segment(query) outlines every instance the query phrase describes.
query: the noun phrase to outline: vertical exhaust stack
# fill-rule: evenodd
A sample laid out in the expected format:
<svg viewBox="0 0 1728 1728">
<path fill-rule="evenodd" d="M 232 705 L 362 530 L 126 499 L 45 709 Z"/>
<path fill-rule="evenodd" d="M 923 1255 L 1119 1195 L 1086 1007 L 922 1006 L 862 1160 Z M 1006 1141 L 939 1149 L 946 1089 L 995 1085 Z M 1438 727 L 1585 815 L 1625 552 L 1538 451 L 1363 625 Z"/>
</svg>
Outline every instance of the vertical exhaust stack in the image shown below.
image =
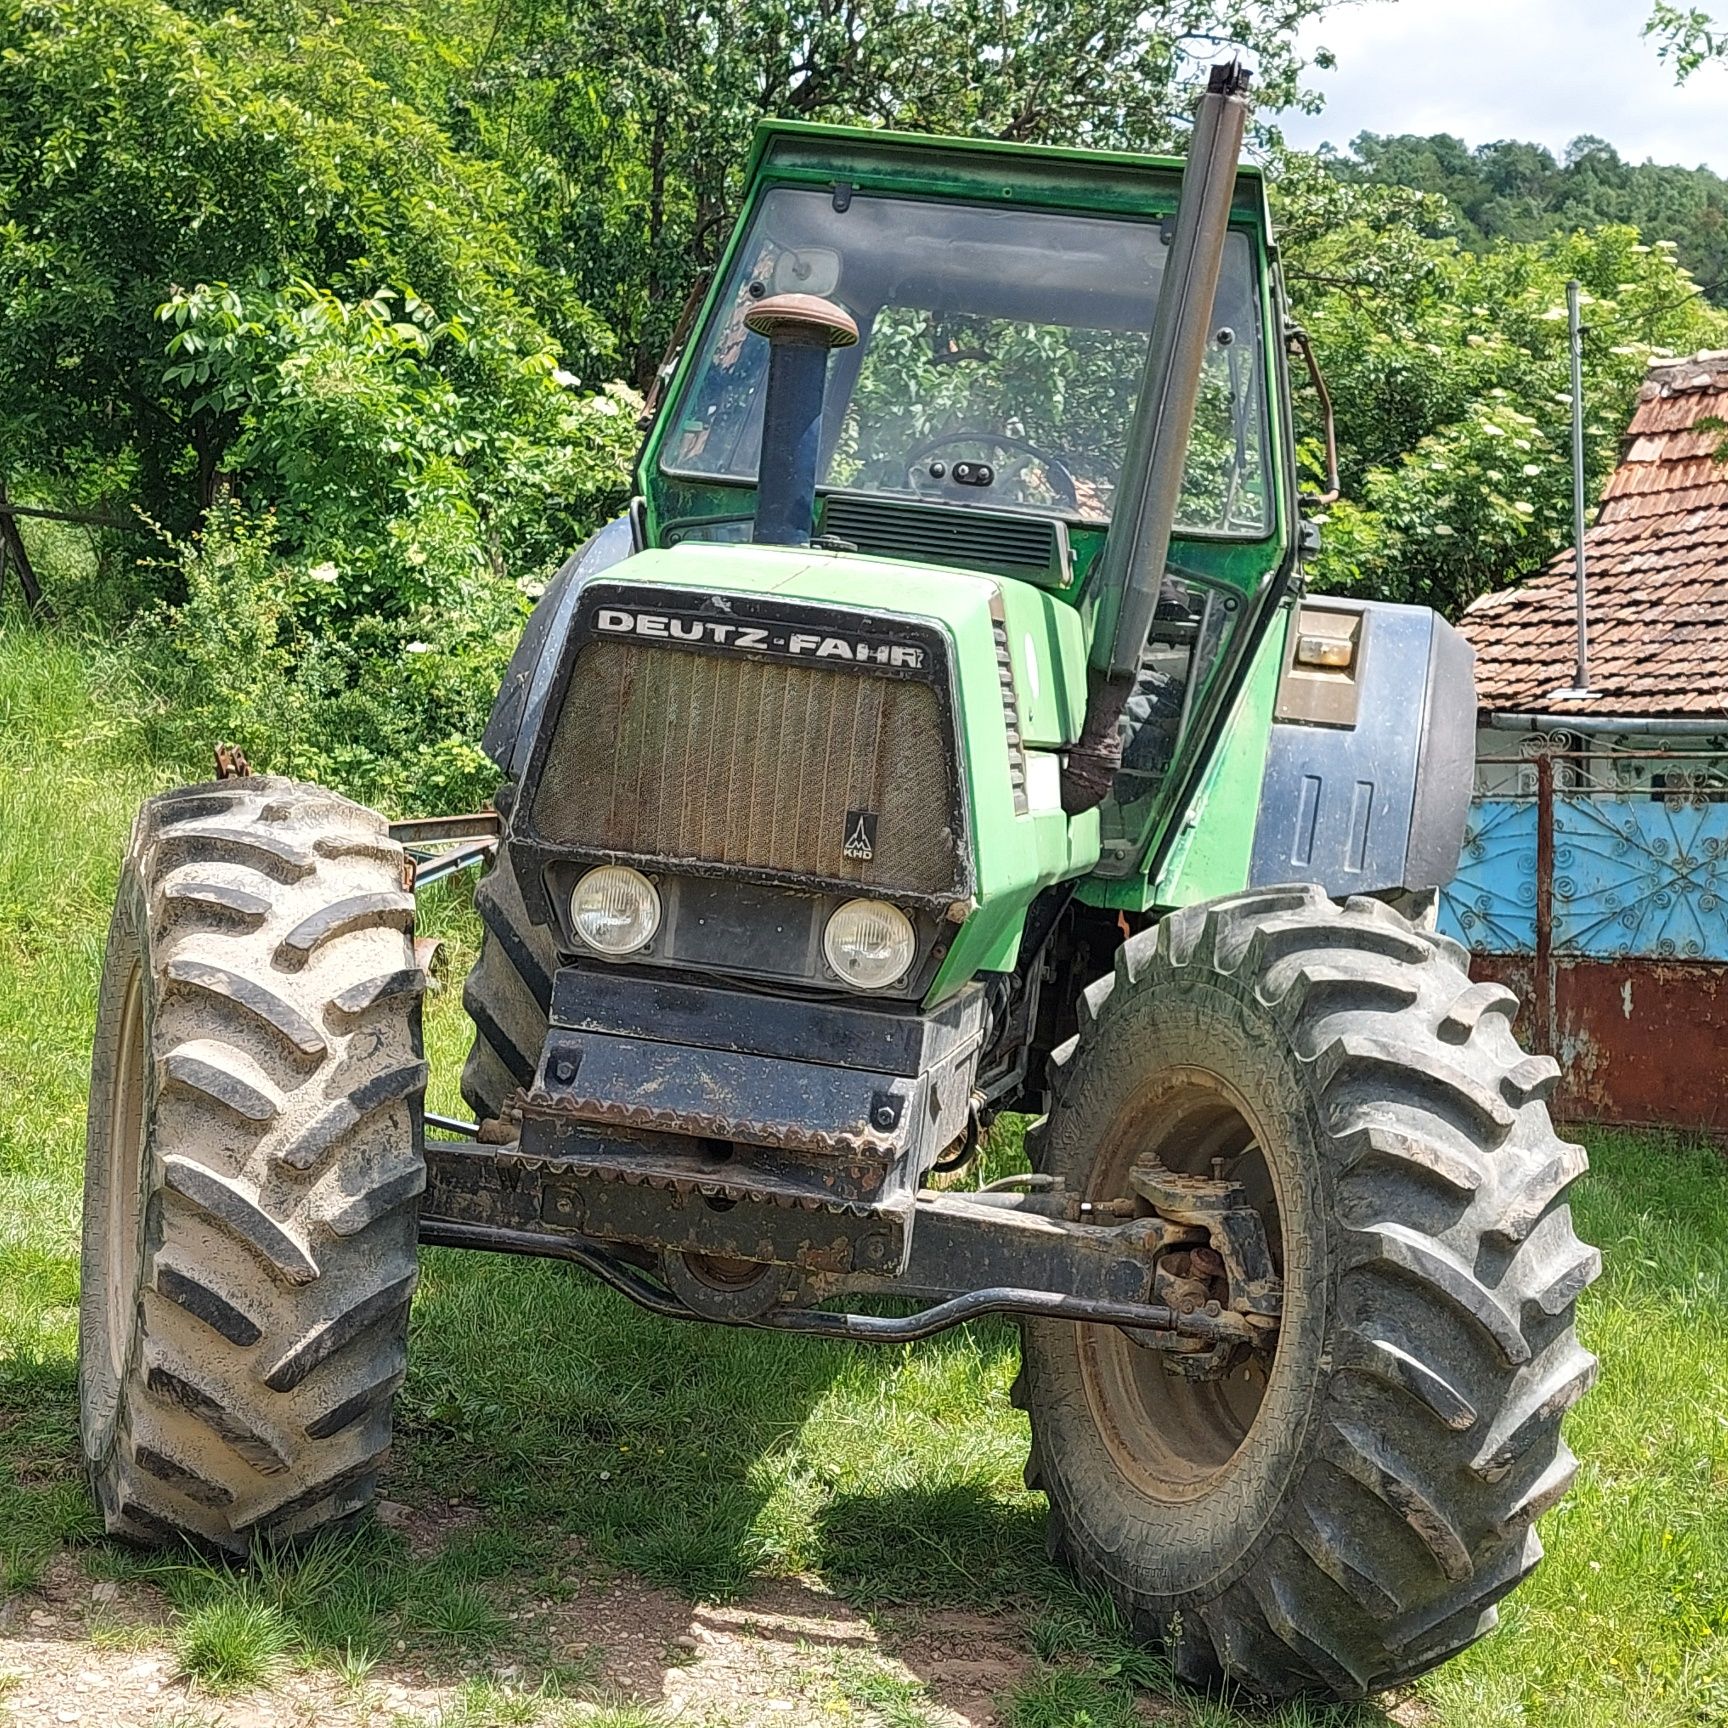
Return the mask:
<svg viewBox="0 0 1728 1728">
<path fill-rule="evenodd" d="M 1062 806 L 1072 816 L 1103 801 L 1121 763 L 1118 721 L 1134 683 L 1155 611 L 1177 512 L 1248 115 L 1250 73 L 1232 63 L 1214 67 L 1198 108 L 1137 405 L 1128 435 L 1107 541 L 1100 555 L 1086 715 L 1081 737 L 1068 756 L 1062 779 Z"/>
<path fill-rule="evenodd" d="M 858 327 L 843 307 L 814 295 L 784 294 L 762 299 L 745 314 L 745 326 L 771 343 L 758 471 L 756 519 L 753 535 L 755 543 L 800 546 L 809 545 L 814 525 L 814 493 L 819 457 L 828 350 L 857 343 Z"/>
</svg>

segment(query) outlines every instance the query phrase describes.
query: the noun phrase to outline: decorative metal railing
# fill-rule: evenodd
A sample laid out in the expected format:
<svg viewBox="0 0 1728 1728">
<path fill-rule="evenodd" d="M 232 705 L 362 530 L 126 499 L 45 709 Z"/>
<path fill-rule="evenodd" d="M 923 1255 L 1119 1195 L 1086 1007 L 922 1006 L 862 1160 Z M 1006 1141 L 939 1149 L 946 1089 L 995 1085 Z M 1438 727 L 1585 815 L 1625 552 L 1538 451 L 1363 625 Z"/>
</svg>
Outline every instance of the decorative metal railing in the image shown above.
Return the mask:
<svg viewBox="0 0 1728 1728">
<path fill-rule="evenodd" d="M 1441 927 L 1479 952 L 1614 959 L 1641 958 L 1728 962 L 1728 752 L 1565 748 L 1571 740 L 1535 739 L 1514 755 L 1479 759 L 1478 782 L 1459 871 L 1441 897 Z"/>
</svg>

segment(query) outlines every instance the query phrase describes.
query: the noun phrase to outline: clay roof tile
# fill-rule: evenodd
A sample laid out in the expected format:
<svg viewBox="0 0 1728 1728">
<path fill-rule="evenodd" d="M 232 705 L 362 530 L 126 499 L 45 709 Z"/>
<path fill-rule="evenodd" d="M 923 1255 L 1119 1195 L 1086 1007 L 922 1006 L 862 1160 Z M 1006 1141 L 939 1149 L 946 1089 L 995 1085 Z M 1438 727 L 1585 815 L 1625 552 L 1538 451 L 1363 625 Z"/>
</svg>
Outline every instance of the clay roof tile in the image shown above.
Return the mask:
<svg viewBox="0 0 1728 1728">
<path fill-rule="evenodd" d="M 1716 455 L 1728 442 L 1728 352 L 1653 364 L 1627 435 L 1622 464 L 1606 486 L 1597 520 L 1586 536 L 1591 678 L 1595 711 L 1647 715 L 1728 713 L 1728 465 Z M 1477 650 L 1477 695 L 1484 709 L 1547 712 L 1557 691 L 1573 683 L 1575 643 L 1573 556 L 1570 547 L 1521 584 L 1480 597 L 1467 609 L 1460 626 Z"/>
</svg>

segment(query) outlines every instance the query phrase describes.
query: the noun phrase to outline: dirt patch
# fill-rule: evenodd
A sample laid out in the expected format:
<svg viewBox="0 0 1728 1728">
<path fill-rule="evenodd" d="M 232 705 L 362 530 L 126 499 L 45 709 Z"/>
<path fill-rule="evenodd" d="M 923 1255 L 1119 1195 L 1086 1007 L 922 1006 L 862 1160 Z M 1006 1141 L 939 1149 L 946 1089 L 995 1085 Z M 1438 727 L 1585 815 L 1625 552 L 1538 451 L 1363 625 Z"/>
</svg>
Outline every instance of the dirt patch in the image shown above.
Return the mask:
<svg viewBox="0 0 1728 1728">
<path fill-rule="evenodd" d="M 996 1720 L 998 1698 L 1023 1675 L 1029 1664 L 1022 1625 L 1015 1618 L 936 1610 L 872 1621 L 839 1602 L 815 1582 L 799 1580 L 766 1585 L 727 1607 L 699 1606 L 690 1617 L 696 1662 L 663 1677 L 662 1695 L 700 1714 L 706 1701 L 726 1695 L 751 1701 L 743 1720 L 833 1724 L 836 1701 L 856 1693 L 863 1674 L 916 1685 L 923 1693 L 925 1711 L 933 1721 L 983 1728 Z"/>
<path fill-rule="evenodd" d="M 1013 1617 L 931 1611 L 872 1622 L 807 1579 L 766 1583 L 738 1602 L 698 1605 L 625 1576 L 580 1574 L 569 1600 L 530 1600 L 511 1610 L 513 1660 L 473 1649 L 454 1662 L 403 1646 L 353 1687 L 323 1668 L 292 1670 L 261 1691 L 214 1698 L 179 1671 L 170 1639 L 170 1612 L 160 1593 L 148 1585 L 93 1582 L 70 1555 L 59 1558 L 37 1590 L 0 1604 L 0 1723 L 89 1725 L 93 1728 L 269 1728 L 402 1728 L 409 1723 L 436 1723 L 473 1678 L 532 1693 L 549 1667 L 581 1671 L 593 1701 L 638 1701 L 683 1724 L 726 1724 L 733 1728 L 826 1728 L 856 1712 L 861 1687 L 913 1688 L 920 1712 L 944 1728 L 992 1728 L 1000 1697 L 1028 1667 L 1021 1626 Z M 459 1507 L 418 1514 L 406 1508 L 396 1522 L 416 1548 L 433 1547 L 464 1526 Z"/>
<path fill-rule="evenodd" d="M 401 1533 L 411 1554 L 418 1558 L 427 1556 L 446 1544 L 451 1538 L 475 1527 L 481 1522 L 482 1515 L 477 1508 L 466 1506 L 455 1500 L 435 1502 L 430 1507 L 416 1507 L 388 1499 L 379 1499 L 373 1507 L 378 1523 Z"/>
<path fill-rule="evenodd" d="M 923 1685 L 931 1698 L 957 1719 L 970 1723 L 992 1722 L 1000 1695 L 1025 1676 L 1031 1665 L 1023 1626 L 1016 1617 L 954 1611 L 907 1613 L 879 1630 L 883 1649 Z"/>
</svg>

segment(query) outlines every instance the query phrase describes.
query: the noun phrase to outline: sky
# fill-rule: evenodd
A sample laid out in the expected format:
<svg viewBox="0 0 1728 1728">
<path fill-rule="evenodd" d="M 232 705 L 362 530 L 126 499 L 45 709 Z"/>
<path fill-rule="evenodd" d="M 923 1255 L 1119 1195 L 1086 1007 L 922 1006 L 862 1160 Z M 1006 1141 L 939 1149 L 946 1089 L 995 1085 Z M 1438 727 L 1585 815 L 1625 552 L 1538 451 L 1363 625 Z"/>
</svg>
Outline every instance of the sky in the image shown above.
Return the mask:
<svg viewBox="0 0 1728 1728">
<path fill-rule="evenodd" d="M 1680 87 L 1640 30 L 1649 10 L 1648 0 L 1367 0 L 1342 6 L 1302 32 L 1303 49 L 1330 48 L 1339 62 L 1333 72 L 1310 71 L 1307 81 L 1328 99 L 1320 116 L 1284 115 L 1281 122 L 1290 143 L 1310 148 L 1328 140 L 1342 149 L 1360 131 L 1457 135 L 1473 146 L 1507 137 L 1540 142 L 1559 155 L 1572 138 L 1586 132 L 1605 138 L 1628 160 L 1707 166 L 1728 175 L 1728 64 L 1707 65 Z M 1716 5 L 1716 15 L 1728 22 L 1728 5 Z"/>
</svg>

